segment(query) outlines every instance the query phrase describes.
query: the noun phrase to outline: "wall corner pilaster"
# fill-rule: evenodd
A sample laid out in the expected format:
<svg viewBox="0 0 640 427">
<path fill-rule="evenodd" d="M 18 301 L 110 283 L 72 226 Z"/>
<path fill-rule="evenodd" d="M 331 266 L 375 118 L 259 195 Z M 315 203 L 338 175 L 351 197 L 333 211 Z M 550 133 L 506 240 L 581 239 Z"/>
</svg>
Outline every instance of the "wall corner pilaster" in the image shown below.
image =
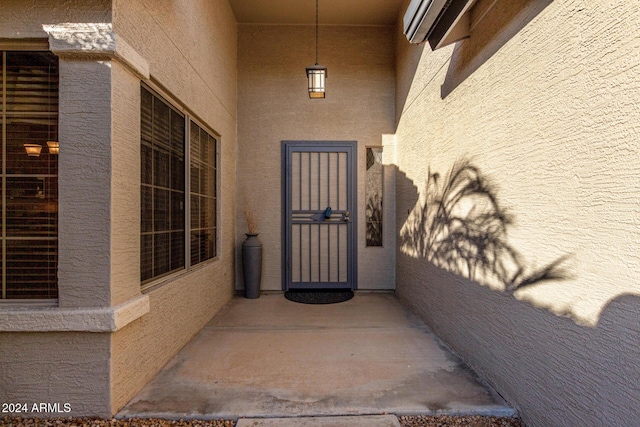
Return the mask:
<svg viewBox="0 0 640 427">
<path fill-rule="evenodd" d="M 45 25 L 44 28 L 49 36 L 50 50 L 61 58 L 69 58 L 79 60 L 93 60 L 97 61 L 104 60 L 117 61 L 124 65 L 133 73 L 141 79 L 149 79 L 149 66 L 146 60 L 121 37 L 114 32 L 112 23 L 63 23 L 65 24 Z"/>
</svg>

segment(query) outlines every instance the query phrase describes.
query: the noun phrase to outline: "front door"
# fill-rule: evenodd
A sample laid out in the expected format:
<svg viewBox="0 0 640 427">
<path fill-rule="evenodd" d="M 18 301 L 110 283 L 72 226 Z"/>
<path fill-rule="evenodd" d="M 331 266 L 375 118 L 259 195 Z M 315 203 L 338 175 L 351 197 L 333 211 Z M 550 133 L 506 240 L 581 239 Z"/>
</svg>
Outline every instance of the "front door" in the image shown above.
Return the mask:
<svg viewBox="0 0 640 427">
<path fill-rule="evenodd" d="M 306 288 L 322 289 L 327 288 L 356 288 L 356 208 L 355 201 L 356 185 L 355 162 L 357 142 L 299 141 L 283 141 L 283 148 L 283 266 L 284 290 Z"/>
</svg>

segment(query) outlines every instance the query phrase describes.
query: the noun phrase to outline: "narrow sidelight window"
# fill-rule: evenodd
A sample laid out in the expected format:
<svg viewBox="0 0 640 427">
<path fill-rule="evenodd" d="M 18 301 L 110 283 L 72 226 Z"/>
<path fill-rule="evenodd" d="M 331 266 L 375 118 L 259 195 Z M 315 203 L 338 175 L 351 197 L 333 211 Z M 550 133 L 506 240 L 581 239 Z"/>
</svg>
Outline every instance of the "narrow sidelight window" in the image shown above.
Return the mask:
<svg viewBox="0 0 640 427">
<path fill-rule="evenodd" d="M 58 58 L 48 51 L 0 51 L 0 128 L 1 220 L 0 253 L 1 267 L 0 300 L 31 300 L 54 299 L 58 298 L 57 277 L 58 249 L 58 150 L 65 148 L 58 145 Z"/>
<path fill-rule="evenodd" d="M 368 147 L 366 150 L 366 187 L 365 191 L 366 197 L 366 208 L 365 212 L 366 218 L 366 246 L 383 246 L 382 223 L 383 174 L 382 153 L 382 147 Z"/>
</svg>

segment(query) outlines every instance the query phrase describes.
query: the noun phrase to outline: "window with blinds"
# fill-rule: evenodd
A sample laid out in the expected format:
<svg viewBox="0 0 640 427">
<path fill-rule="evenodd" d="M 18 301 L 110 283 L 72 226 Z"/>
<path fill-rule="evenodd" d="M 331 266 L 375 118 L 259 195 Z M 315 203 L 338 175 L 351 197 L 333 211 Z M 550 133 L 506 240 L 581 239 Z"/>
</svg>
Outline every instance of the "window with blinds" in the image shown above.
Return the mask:
<svg viewBox="0 0 640 427">
<path fill-rule="evenodd" d="M 143 283 L 185 267 L 185 118 L 182 114 L 167 104 L 158 96 L 143 87 L 141 91 L 141 279 Z"/>
<path fill-rule="evenodd" d="M 143 86 L 141 92 L 141 279 L 143 285 L 172 272 L 186 268 L 216 257 L 217 251 L 217 139 L 196 123 L 173 107 L 158 94 Z M 185 170 L 186 163 L 190 167 Z"/>
<path fill-rule="evenodd" d="M 192 266 L 216 256 L 216 152 L 217 142 L 215 138 L 191 120 L 190 129 L 190 195 L 191 215 L 190 227 L 191 249 L 190 260 Z"/>
<path fill-rule="evenodd" d="M 2 145 L 1 160 L 2 197 L 1 204 L 2 227 L 1 232 L 1 300 L 32 300 L 57 298 L 58 225 L 58 100 L 58 58 L 50 52 L 0 51 L 0 95 L 1 111 L 0 120 Z"/>
</svg>

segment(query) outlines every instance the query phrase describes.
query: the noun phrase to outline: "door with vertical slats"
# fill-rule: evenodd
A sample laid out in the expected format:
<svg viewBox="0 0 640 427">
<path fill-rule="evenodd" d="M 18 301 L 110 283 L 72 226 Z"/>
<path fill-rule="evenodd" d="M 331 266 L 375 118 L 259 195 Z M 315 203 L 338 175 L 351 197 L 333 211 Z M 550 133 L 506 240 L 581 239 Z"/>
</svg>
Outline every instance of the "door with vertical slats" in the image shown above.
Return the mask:
<svg viewBox="0 0 640 427">
<path fill-rule="evenodd" d="M 341 288 L 356 289 L 356 251 L 355 236 L 356 228 L 355 199 L 356 185 L 355 164 L 356 142 L 298 141 L 283 141 L 283 200 L 283 266 L 284 290 L 304 288 Z"/>
</svg>

